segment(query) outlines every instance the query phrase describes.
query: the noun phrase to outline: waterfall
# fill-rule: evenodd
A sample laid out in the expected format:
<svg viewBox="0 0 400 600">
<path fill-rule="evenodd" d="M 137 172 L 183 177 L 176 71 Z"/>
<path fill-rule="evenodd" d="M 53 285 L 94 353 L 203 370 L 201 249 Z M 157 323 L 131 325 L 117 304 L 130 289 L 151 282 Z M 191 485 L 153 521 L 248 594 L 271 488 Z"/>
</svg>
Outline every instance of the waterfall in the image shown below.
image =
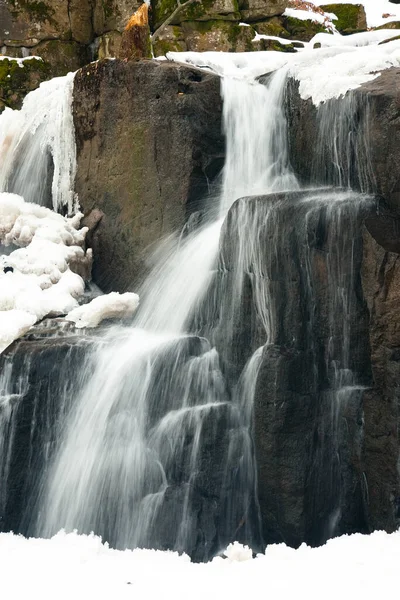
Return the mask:
<svg viewBox="0 0 400 600">
<path fill-rule="evenodd" d="M 50 536 L 62 527 L 87 532 L 94 530 L 118 548 L 139 546 L 166 547 L 188 552 L 204 560 L 220 548 L 208 541 L 210 527 L 217 529 L 220 547 L 235 537 L 257 541 L 259 537 L 254 485 L 255 472 L 251 436 L 251 409 L 260 351 L 256 351 L 237 383 L 227 380 L 219 361 L 218 350 L 203 337 L 197 335 L 193 317 L 207 295 L 214 277 L 222 219 L 218 218 L 198 231 L 176 240 L 140 289 L 141 304 L 131 329 L 115 330 L 100 346 L 85 368 L 92 376 L 74 403 L 61 442 L 45 484 L 43 496 L 39 501 L 36 534 Z M 281 101 L 285 79 L 279 72 L 268 87 L 240 81 L 222 80 L 222 90 L 226 107 L 224 119 L 228 146 L 220 213 L 224 215 L 235 199 L 244 194 L 297 185 L 288 165 L 285 130 Z M 255 131 L 261 160 L 249 159 Z M 242 110 L 252 102 L 254 107 L 243 122 Z M 207 464 L 216 464 L 216 472 L 211 474 L 204 471 Z M 265 106 L 269 107 L 268 116 L 260 121 Z M 205 539 L 204 548 L 199 548 L 199 536 Z"/>
<path fill-rule="evenodd" d="M 20 111 L 6 108 L 0 119 L 0 191 L 12 192 L 23 196 L 25 201 L 47 206 L 57 212 L 73 213 L 76 207 L 73 190 L 74 186 L 76 163 L 76 154 L 72 110 L 73 73 L 64 77 L 56 78 L 41 84 L 39 88 L 27 95 Z"/>
<path fill-rule="evenodd" d="M 67 388 L 57 375 L 45 395 L 46 402 L 58 401 L 56 424 L 50 426 L 51 438 L 43 434 L 39 482 L 30 482 L 23 514 L 23 528 L 31 534 L 48 537 L 62 528 L 87 533 L 93 531 L 116 548 L 145 547 L 185 551 L 198 560 L 207 560 L 234 539 L 262 548 L 261 520 L 264 514 L 256 493 L 257 473 L 253 443 L 261 424 L 253 422 L 253 406 L 264 383 L 271 414 L 290 405 L 297 411 L 297 402 L 309 403 L 314 415 L 326 408 L 320 429 L 304 436 L 311 459 L 300 452 L 295 455 L 305 483 L 314 483 L 305 492 L 316 522 L 325 539 L 339 531 L 343 498 L 339 433 L 343 411 L 348 404 L 357 403 L 363 383 L 358 372 L 354 319 L 360 303 L 356 293 L 360 224 L 365 198 L 338 190 L 301 190 L 289 161 L 284 100 L 287 72 L 284 67 L 269 76 L 265 85 L 235 76 L 222 78 L 226 156 L 219 206 L 211 209 L 200 230 L 185 232 L 165 242 L 161 257 L 139 290 L 141 305 L 130 327 L 114 327 L 105 335 L 79 348 L 66 372 L 74 374 Z M 28 97 L 18 118 L 6 111 L 0 135 L 0 150 L 6 158 L 0 188 L 20 193 L 28 200 L 48 204 L 50 196 L 55 210 L 71 212 L 74 207 L 73 185 L 75 162 L 71 107 L 72 77 L 46 83 Z M 9 366 L 4 367 L 0 384 L 0 439 L 6 458 L 0 470 L 1 510 L 8 511 L 9 459 L 15 439 L 15 409 L 33 386 L 30 377 L 39 388 L 37 372 L 27 362 L 28 391 L 12 392 L 9 388 Z M 270 515 L 274 513 L 278 486 L 291 487 L 290 477 L 284 472 L 268 483 L 267 493 L 258 482 Z M 291 371 L 287 390 L 279 386 L 283 370 Z M 336 183 L 349 183 L 338 162 Z M 308 508 L 299 507 L 299 519 L 305 519 Z M 29 464 L 35 457 L 31 440 Z M 265 541 L 281 541 L 272 534 Z M 324 120 L 326 130 L 330 127 L 329 115 Z M 278 465 L 285 471 L 285 456 Z M 35 407 L 30 413 L 35 424 Z M 52 179 L 52 195 L 47 187 Z"/>
</svg>

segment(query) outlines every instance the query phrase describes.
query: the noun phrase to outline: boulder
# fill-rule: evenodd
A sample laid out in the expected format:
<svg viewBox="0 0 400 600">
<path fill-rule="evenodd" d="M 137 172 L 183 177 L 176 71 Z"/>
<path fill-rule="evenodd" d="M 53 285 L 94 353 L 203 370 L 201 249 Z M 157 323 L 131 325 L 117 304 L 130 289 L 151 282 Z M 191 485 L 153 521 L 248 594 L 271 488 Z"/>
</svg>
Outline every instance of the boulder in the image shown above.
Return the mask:
<svg viewBox="0 0 400 600">
<path fill-rule="evenodd" d="M 243 20 L 250 22 L 257 21 L 278 15 L 282 15 L 285 10 L 290 4 L 290 0 L 241 0 L 240 5 L 240 9 Z"/>
<path fill-rule="evenodd" d="M 312 20 L 303 20 L 292 17 L 284 16 L 283 21 L 284 28 L 289 32 L 289 37 L 293 39 L 307 42 L 311 40 L 316 34 L 321 33 L 326 33 L 327 31 L 324 25 L 320 23 L 316 22 Z"/>
<path fill-rule="evenodd" d="M 187 51 L 187 47 L 182 27 L 176 26 L 165 26 L 157 37 L 153 42 L 153 47 L 154 57 L 166 55 L 170 51 L 178 52 L 183 51 Z"/>
<path fill-rule="evenodd" d="M 6 106 L 15 109 L 20 109 L 25 95 L 39 86 L 42 81 L 48 79 L 50 72 L 50 68 L 49 64 L 40 59 L 33 58 L 22 62 L 10 59 L 0 59 L 0 113 Z"/>
<path fill-rule="evenodd" d="M 175 16 L 170 23 L 176 25 L 186 21 L 232 20 L 240 21 L 240 15 L 237 0 L 190 0 L 187 2 L 182 2 L 182 7 L 176 12 L 178 5 L 176 0 L 153 0 L 152 5 L 152 14 L 153 30 L 155 30 L 168 18 L 176 11 Z"/>
<path fill-rule="evenodd" d="M 321 9 L 328 13 L 334 13 L 338 19 L 333 21 L 336 28 L 339 32 L 345 35 L 368 30 L 367 29 L 367 23 L 365 9 L 362 4 L 352 4 L 334 3 L 332 4 L 322 5 Z"/>
<path fill-rule="evenodd" d="M 218 77 L 195 69 L 167 62 L 143 61 L 128 63 L 116 60 L 92 64 L 78 72 L 75 79 L 73 111 L 77 146 L 77 165 L 76 188 L 81 206 L 86 216 L 96 209 L 101 217 L 94 220 L 95 227 L 91 234 L 95 257 L 93 272 L 94 281 L 105 291 L 125 291 L 136 287 L 143 274 L 149 272 L 144 263 L 149 254 L 149 247 L 163 237 L 182 228 L 189 214 L 201 208 L 201 199 L 205 197 L 210 183 L 223 165 L 224 144 L 221 129 L 221 103 Z"/>
<path fill-rule="evenodd" d="M 188 50 L 197 52 L 212 51 L 237 52 L 253 51 L 256 49 L 252 42 L 256 33 L 253 28 L 239 25 L 235 23 L 223 21 L 208 21 L 206 22 L 192 21 L 182 23 L 186 46 Z"/>
</svg>

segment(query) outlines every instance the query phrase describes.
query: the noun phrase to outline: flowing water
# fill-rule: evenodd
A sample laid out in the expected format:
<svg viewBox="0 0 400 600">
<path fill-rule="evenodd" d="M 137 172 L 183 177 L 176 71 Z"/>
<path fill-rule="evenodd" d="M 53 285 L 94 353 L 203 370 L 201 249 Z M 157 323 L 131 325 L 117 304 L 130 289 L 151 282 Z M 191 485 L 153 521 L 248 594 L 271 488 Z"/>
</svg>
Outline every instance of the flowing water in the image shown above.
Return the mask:
<svg viewBox="0 0 400 600">
<path fill-rule="evenodd" d="M 175 239 L 139 291 L 141 304 L 131 328 L 115 328 L 85 355 L 78 380 L 70 390 L 57 426 L 58 442 L 46 458 L 41 482 L 23 517 L 30 534 L 50 536 L 62 528 L 100 534 L 116 548 L 142 546 L 186 551 L 199 560 L 207 559 L 235 538 L 259 546 L 261 542 L 252 429 L 253 402 L 265 346 L 279 343 L 281 315 L 277 306 L 277 271 L 291 268 L 285 257 L 284 233 L 287 205 L 278 194 L 287 190 L 296 193 L 299 187 L 289 162 L 284 101 L 286 71 L 282 69 L 270 77 L 267 85 L 227 77 L 222 80 L 226 156 L 219 210 L 204 228 Z M 0 178 L 0 189 L 15 191 L 31 201 L 48 204 L 49 191 L 44 182 L 51 180 L 53 208 L 70 212 L 75 208 L 72 186 L 75 170 L 75 157 L 71 142 L 71 78 L 50 82 L 29 96 L 20 115 L 5 114 L 0 121 L 0 149 L 6 157 Z M 355 387 L 350 357 L 351 328 L 346 317 L 351 313 L 355 283 L 352 269 L 341 271 L 340 260 L 353 264 L 347 243 L 341 252 L 328 247 L 328 277 L 332 302 L 327 314 L 332 349 L 325 352 L 330 390 L 337 405 L 345 390 Z M 345 221 L 357 222 L 340 208 L 350 200 L 312 192 L 301 199 L 296 241 L 309 305 L 315 302 L 310 259 L 307 223 L 323 213 L 338 236 Z M 0 470 L 0 481 L 7 481 L 8 455 L 13 443 L 13 402 L 21 402 L 8 391 L 8 369 L 4 369 L 0 386 L 0 445 L 6 457 Z M 266 200 L 251 206 L 239 197 L 272 193 L 277 202 Z M 330 515 L 333 522 L 340 511 L 340 498 L 335 500 Z M 309 328 L 309 345 L 314 346 L 312 318 L 306 318 Z M 7 501 L 2 491 L 0 507 Z M 292 336 L 294 345 L 304 342 Z"/>
</svg>

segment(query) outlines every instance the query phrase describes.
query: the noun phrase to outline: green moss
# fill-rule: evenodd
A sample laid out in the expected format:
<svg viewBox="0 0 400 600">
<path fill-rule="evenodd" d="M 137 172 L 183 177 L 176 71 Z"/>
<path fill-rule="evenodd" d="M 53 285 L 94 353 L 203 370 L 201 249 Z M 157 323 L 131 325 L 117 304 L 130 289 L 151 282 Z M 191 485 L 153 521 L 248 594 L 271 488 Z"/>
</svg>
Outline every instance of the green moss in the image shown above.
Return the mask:
<svg viewBox="0 0 400 600">
<path fill-rule="evenodd" d="M 326 32 L 326 28 L 321 24 L 314 22 L 310 20 L 302 20 L 291 17 L 284 17 L 284 22 L 285 28 L 289 33 L 292 38 L 303 41 L 310 41 L 317 33 Z"/>
<path fill-rule="evenodd" d="M 204 40 L 200 41 L 198 51 L 213 50 L 218 50 L 235 52 L 236 51 L 253 51 L 255 49 L 252 43 L 255 33 L 253 27 L 244 27 L 232 22 L 218 20 L 202 21 L 183 22 L 184 31 L 193 30 L 204 36 Z M 210 32 L 214 35 L 207 36 Z"/>
<path fill-rule="evenodd" d="M 178 24 L 187 21 L 193 21 L 200 20 L 204 21 L 213 20 L 240 21 L 241 19 L 237 0 L 234 0 L 232 8 L 233 12 L 229 14 L 220 14 L 214 10 L 215 0 L 201 0 L 191 3 L 185 8 L 186 1 L 182 3 L 182 7 L 174 20 L 174 24 Z M 172 13 L 177 7 L 177 0 L 151 0 L 153 17 L 152 21 L 153 29 L 158 28 Z"/>
<path fill-rule="evenodd" d="M 33 58 L 25 61 L 20 65 L 17 60 L 7 59 L 0 60 L 0 112 L 6 106 L 13 108 L 20 108 L 25 95 L 38 87 L 41 82 L 51 77 L 49 65 L 39 59 Z"/>
<path fill-rule="evenodd" d="M 102 0 L 102 6 L 104 14 L 106 20 L 110 19 L 113 16 L 114 12 L 114 5 L 113 0 Z"/>
<path fill-rule="evenodd" d="M 376 30 L 387 29 L 400 29 L 400 22 L 398 21 L 394 21 L 392 22 L 386 23 L 380 26 L 375 28 Z"/>
<path fill-rule="evenodd" d="M 321 6 L 322 9 L 326 12 L 334 13 L 339 18 L 333 22 L 340 33 L 352 33 L 358 31 L 364 31 L 366 28 L 365 13 L 362 5 L 346 4 L 338 4 L 334 3 Z"/>
<path fill-rule="evenodd" d="M 18 11 L 22 11 L 26 13 L 31 20 L 39 22 L 54 22 L 55 10 L 51 7 L 41 0 L 18 0 L 18 2 L 15 0 L 8 0 L 11 5 L 14 9 L 17 15 Z"/>
<path fill-rule="evenodd" d="M 151 13 L 153 17 L 152 19 L 154 27 L 158 27 L 161 23 L 165 21 L 168 16 L 172 14 L 175 9 L 177 5 L 176 0 L 151 0 L 151 5 L 152 9 Z"/>
<path fill-rule="evenodd" d="M 256 23 L 254 23 L 254 27 L 258 34 L 267 35 L 274 36 L 284 38 L 290 38 L 290 34 L 283 26 L 281 19 L 274 17 L 268 20 Z"/>
</svg>

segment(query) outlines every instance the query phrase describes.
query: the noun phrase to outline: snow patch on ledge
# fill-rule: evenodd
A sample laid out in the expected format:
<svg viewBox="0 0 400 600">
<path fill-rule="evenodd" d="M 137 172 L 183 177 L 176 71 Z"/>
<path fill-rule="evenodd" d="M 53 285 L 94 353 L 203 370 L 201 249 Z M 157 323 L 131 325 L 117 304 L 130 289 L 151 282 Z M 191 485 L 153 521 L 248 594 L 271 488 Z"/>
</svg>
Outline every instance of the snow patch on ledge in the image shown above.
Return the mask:
<svg viewBox="0 0 400 600">
<path fill-rule="evenodd" d="M 120 294 L 117 292 L 111 292 L 111 293 L 94 298 L 90 303 L 80 306 L 68 313 L 65 320 L 75 322 L 75 327 L 80 328 L 91 328 L 96 327 L 105 319 L 129 317 L 134 314 L 139 304 L 139 296 L 134 293 L 126 293 Z"/>
<path fill-rule="evenodd" d="M 26 203 L 19 195 L 8 193 L 0 193 L 0 353 L 16 339 L 28 331 L 33 324 L 47 316 L 55 316 L 64 315 L 78 306 L 78 298 L 83 294 L 85 285 L 82 278 L 71 270 L 72 264 L 90 265 L 92 258 L 91 250 L 84 251 L 83 246 L 87 228 L 79 228 L 82 213 L 68 219 L 48 209 L 32 203 Z"/>
<path fill-rule="evenodd" d="M 284 68 L 288 75 L 299 81 L 300 94 L 303 99 L 311 99 L 316 106 L 332 98 L 338 98 L 350 91 L 378 77 L 381 71 L 393 67 L 400 67 L 400 40 L 394 40 L 389 43 L 379 45 L 382 41 L 390 39 L 397 33 L 393 30 L 380 30 L 346 36 L 326 34 L 318 34 L 299 52 L 293 54 L 272 51 L 240 53 L 207 52 L 203 53 L 188 52 L 184 53 L 167 53 L 168 59 L 202 68 L 210 69 L 221 76 L 242 79 L 254 84 L 257 77 Z M 321 48 L 313 49 L 315 43 L 321 44 Z"/>
</svg>

